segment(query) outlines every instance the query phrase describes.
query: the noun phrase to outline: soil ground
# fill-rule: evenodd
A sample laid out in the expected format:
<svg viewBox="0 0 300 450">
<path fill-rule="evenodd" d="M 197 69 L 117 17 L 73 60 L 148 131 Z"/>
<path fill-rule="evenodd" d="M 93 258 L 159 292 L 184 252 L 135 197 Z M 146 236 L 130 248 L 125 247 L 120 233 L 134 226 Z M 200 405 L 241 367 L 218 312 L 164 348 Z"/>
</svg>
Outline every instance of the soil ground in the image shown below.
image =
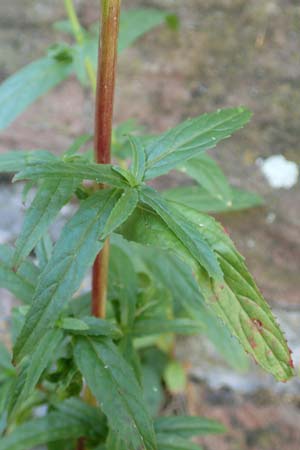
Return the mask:
<svg viewBox="0 0 300 450">
<path fill-rule="evenodd" d="M 300 5 L 296 0 L 207 0 L 123 0 L 124 7 L 160 7 L 179 14 L 181 25 L 177 32 L 162 27 L 148 34 L 120 58 L 115 119 L 116 124 L 132 116 L 151 132 L 159 132 L 188 117 L 218 108 L 242 104 L 248 106 L 255 113 L 251 124 L 231 139 L 223 143 L 213 153 L 234 185 L 254 190 L 265 197 L 266 206 L 246 212 L 223 215 L 218 217 L 227 228 L 243 254 L 265 296 L 278 311 L 298 313 L 300 308 L 299 292 L 300 288 L 299 266 L 300 260 L 300 184 L 289 190 L 273 190 L 263 177 L 254 161 L 275 154 L 282 154 L 287 158 L 300 164 L 300 62 L 299 55 L 300 33 Z M 232 388 L 224 387 L 212 388 L 202 383 L 191 383 L 196 401 L 189 402 L 190 411 L 224 419 L 230 430 L 226 437 L 208 438 L 202 442 L 205 449 L 274 450 L 297 450 L 300 444 L 299 423 L 300 388 L 289 394 L 276 395 L 266 389 L 258 394 L 241 394 Z M 80 88 L 75 79 L 70 79 L 34 105 L 10 127 L 0 134 L 0 150 L 46 148 L 58 153 L 66 148 L 75 136 L 92 129 L 92 105 L 87 92 Z M 53 41 L 52 21 L 64 18 L 62 2 L 58 0 L 11 0 L 0 4 L 0 81 L 28 62 L 42 55 L 44 49 Z M 81 0 L 76 2 L 83 22 L 87 24 L 97 20 L 97 0 Z M 296 335 L 300 354 L 300 339 L 297 325 L 289 321 L 288 325 Z M 162 186 L 176 183 L 176 177 L 160 180 Z"/>
</svg>

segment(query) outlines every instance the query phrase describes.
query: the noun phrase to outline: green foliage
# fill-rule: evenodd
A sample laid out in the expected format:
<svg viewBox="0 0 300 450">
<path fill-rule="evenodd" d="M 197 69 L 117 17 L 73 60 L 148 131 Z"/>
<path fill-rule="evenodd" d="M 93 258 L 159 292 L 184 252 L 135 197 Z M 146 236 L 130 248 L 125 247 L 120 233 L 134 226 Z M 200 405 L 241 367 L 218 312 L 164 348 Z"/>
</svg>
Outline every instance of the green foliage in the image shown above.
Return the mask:
<svg viewBox="0 0 300 450">
<path fill-rule="evenodd" d="M 64 308 L 66 302 L 79 287 L 87 269 L 91 266 L 97 254 L 101 249 L 104 243 L 99 239 L 119 197 L 119 192 L 114 190 L 108 192 L 104 190 L 95 193 L 81 204 L 81 208 L 65 226 L 60 238 L 54 248 L 51 258 L 41 274 L 24 327 L 16 343 L 14 353 L 16 361 L 34 350 L 36 341 L 42 337 L 46 329 L 54 325 Z"/>
<path fill-rule="evenodd" d="M 241 257 L 235 249 L 233 244 L 222 228 L 212 218 L 182 205 L 176 208 L 183 216 L 186 222 L 194 226 L 213 251 L 220 264 L 224 279 L 220 280 L 215 277 L 211 277 L 204 266 L 189 252 L 184 244 L 177 239 L 161 218 L 142 208 L 136 214 L 129 223 L 128 229 L 124 229 L 126 236 L 131 239 L 144 244 L 150 244 L 174 252 L 192 267 L 204 298 L 211 308 L 229 328 L 232 334 L 237 337 L 247 352 L 253 355 L 257 362 L 266 370 L 273 374 L 275 378 L 282 381 L 291 377 L 293 373 L 290 360 L 290 354 L 284 336 L 280 330 L 266 302 L 258 290 Z"/>
<path fill-rule="evenodd" d="M 47 92 L 61 82 L 71 74 L 71 66 L 68 60 L 61 60 L 56 57 L 49 56 L 36 61 L 30 64 L 5 81 L 0 88 L 0 130 L 6 127 L 31 104 L 39 97 Z"/>
<path fill-rule="evenodd" d="M 62 342 L 64 336 L 62 331 L 58 329 L 55 329 L 46 331 L 40 341 L 36 344 L 34 352 L 20 364 L 17 369 L 19 373 L 14 386 L 13 394 L 10 400 L 10 414 L 15 414 L 17 408 L 24 403 L 33 392 L 43 372 L 53 359 L 55 352 Z"/>
<path fill-rule="evenodd" d="M 31 303 L 39 271 L 30 261 L 25 261 L 17 270 L 12 270 L 13 264 L 14 253 L 13 249 L 5 245 L 0 245 L 0 287 L 8 290 L 25 303 Z"/>
<path fill-rule="evenodd" d="M 77 438 L 84 438 L 87 449 L 110 450 L 195 450 L 201 448 L 190 440 L 195 436 L 225 432 L 224 426 L 215 421 L 198 417 L 158 417 L 164 404 L 166 391 L 171 395 L 182 394 L 189 380 L 185 366 L 172 358 L 175 335 L 206 334 L 229 364 L 237 369 L 247 369 L 247 360 L 242 348 L 279 381 L 287 381 L 293 374 L 293 364 L 286 341 L 268 305 L 256 286 L 242 258 L 221 226 L 204 212 L 227 212 L 262 204 L 259 197 L 232 187 L 219 167 L 205 152 L 247 124 L 251 114 L 245 107 L 220 110 L 187 120 L 159 136 L 140 136 L 134 121 L 125 122 L 114 130 L 112 144 L 117 164 L 98 165 L 93 162 L 90 149 L 83 150 L 93 136 L 81 135 L 59 158 L 44 150 L 30 151 L 13 151 L 0 156 L 0 172 L 15 173 L 14 181 L 26 180 L 25 193 L 37 184 L 37 192 L 25 215 L 23 228 L 14 247 L 0 245 L 0 286 L 12 292 L 24 304 L 13 310 L 12 321 L 13 358 L 6 348 L 0 344 L 0 450 L 28 450 L 47 443 L 49 450 L 74 450 Z M 88 30 L 67 21 L 56 24 L 56 29 L 77 39 L 72 45 L 62 44 L 51 47 L 47 57 L 30 65 L 6 81 L 0 88 L 0 128 L 6 126 L 37 98 L 74 71 L 84 85 L 95 67 L 98 31 L 94 25 Z M 93 317 L 90 312 L 91 293 L 86 291 L 85 276 L 108 238 L 111 244 L 108 274 L 108 298 L 106 320 Z M 160 11 L 144 9 L 123 13 L 119 45 L 121 51 L 150 29 L 166 21 L 173 30 L 178 27 L 177 18 Z M 160 193 L 145 182 L 174 169 L 183 172 L 198 185 L 177 188 Z M 54 245 L 49 236 L 49 227 L 69 200 L 78 206 Z M 93 394 L 96 406 L 90 406 L 79 398 L 82 393 L 86 400 Z M 42 417 L 36 418 L 36 409 L 41 405 L 47 413 Z M 32 250 L 37 258 L 32 260 Z"/>
<path fill-rule="evenodd" d="M 14 181 L 27 180 L 32 180 L 36 181 L 43 178 L 46 179 L 57 179 L 58 177 L 61 179 L 74 179 L 75 177 L 79 180 L 91 180 L 116 187 L 122 188 L 127 187 L 128 184 L 124 178 L 110 165 L 98 165 L 94 163 L 89 163 L 84 160 L 74 161 L 70 162 L 57 160 L 53 162 L 47 162 L 41 161 L 34 164 L 29 164 L 14 177 Z"/>
<path fill-rule="evenodd" d="M 141 193 L 141 202 L 149 207 L 161 218 L 167 229 L 171 231 L 176 241 L 185 247 L 188 253 L 192 255 L 195 259 L 207 272 L 212 278 L 221 279 L 224 277 L 223 276 L 216 258 L 211 249 L 201 235 L 191 223 L 187 222 L 183 216 L 169 206 L 155 191 L 148 187 L 144 187 Z M 157 217 L 155 213 L 153 217 Z"/>
<path fill-rule="evenodd" d="M 121 356 L 111 341 L 103 339 L 93 340 L 89 338 L 85 338 L 81 337 L 76 340 L 74 350 L 75 360 L 102 409 L 108 418 L 111 429 L 124 443 L 128 450 L 134 450 L 141 447 L 151 450 L 156 448 L 154 431 L 151 420 L 143 401 L 142 393 L 131 368 Z M 101 383 L 97 382 L 101 379 Z"/>
<path fill-rule="evenodd" d="M 167 365 L 164 372 L 164 380 L 166 384 L 168 390 L 173 394 L 177 394 L 184 393 L 186 389 L 187 385 L 187 378 L 186 373 L 182 364 L 178 361 L 171 361 Z"/>
<path fill-rule="evenodd" d="M 23 111 L 40 97 L 59 84 L 75 72 L 79 80 L 85 85 L 87 84 L 87 74 L 85 68 L 86 61 L 90 60 L 93 68 L 96 67 L 98 53 L 97 49 L 99 37 L 97 27 L 93 26 L 91 31 L 82 29 L 82 40 L 71 46 L 66 43 L 56 44 L 49 48 L 47 56 L 31 63 L 3 82 L 0 87 L 0 130 L 4 129 L 20 115 Z M 152 9 L 139 9 L 135 10 L 127 11 L 122 14 L 120 26 L 119 49 L 120 52 L 124 50 L 131 45 L 141 36 L 153 28 L 163 23 L 169 17 L 165 12 Z M 55 29 L 64 33 L 73 34 L 70 21 L 62 22 L 56 24 Z"/>
<path fill-rule="evenodd" d="M 5 173 L 11 173 L 18 172 L 25 168 L 27 165 L 34 164 L 38 164 L 47 161 L 52 161 L 56 159 L 50 152 L 41 150 L 36 150 L 34 151 L 11 151 L 7 153 L 0 154 L 0 172 Z"/>
<path fill-rule="evenodd" d="M 151 141 L 146 148 L 146 166 L 145 179 L 148 180 L 168 172 L 184 161 L 197 155 L 202 151 L 215 147 L 220 140 L 227 138 L 234 132 L 241 128 L 250 120 L 251 114 L 246 108 L 236 108 L 220 110 L 216 112 L 202 115 L 193 119 L 188 120 Z"/>
<path fill-rule="evenodd" d="M 225 427 L 217 421 L 201 417 L 193 416 L 177 416 L 175 417 L 160 417 L 155 420 L 155 429 L 157 433 L 164 434 L 175 434 L 183 438 L 191 438 L 189 437 L 204 435 L 212 433 L 213 434 L 222 433 L 226 431 Z"/>
<path fill-rule="evenodd" d="M 205 154 L 202 154 L 195 158 L 190 159 L 184 162 L 180 169 L 183 173 L 187 173 L 191 177 L 197 181 L 211 196 L 223 202 L 224 206 L 230 207 L 232 204 L 232 191 L 227 179 L 219 167 L 214 160 Z"/>
<path fill-rule="evenodd" d="M 13 262 L 14 267 L 17 267 L 32 250 L 43 236 L 62 208 L 70 199 L 79 182 L 75 179 L 58 179 L 46 180 L 42 182 L 34 199 L 30 207 L 25 214 L 23 229 L 16 242 L 16 249 Z"/>
<path fill-rule="evenodd" d="M 0 439 L 0 450 L 28 450 L 42 444 L 54 442 L 66 439 L 71 440 L 84 436 L 93 438 L 99 436 L 105 429 L 105 425 L 101 419 L 97 421 L 97 427 L 96 429 L 95 418 L 97 418 L 97 410 L 84 404 L 75 398 L 62 403 L 56 411 L 49 412 L 46 416 L 28 421 L 17 427 L 8 435 Z"/>
</svg>

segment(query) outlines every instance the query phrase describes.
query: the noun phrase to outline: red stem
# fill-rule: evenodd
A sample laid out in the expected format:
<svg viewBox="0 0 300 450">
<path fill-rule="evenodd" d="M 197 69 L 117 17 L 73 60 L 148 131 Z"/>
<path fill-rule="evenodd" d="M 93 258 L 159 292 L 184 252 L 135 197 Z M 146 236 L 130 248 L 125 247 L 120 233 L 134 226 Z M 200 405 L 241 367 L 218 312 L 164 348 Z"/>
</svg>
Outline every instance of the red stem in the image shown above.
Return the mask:
<svg viewBox="0 0 300 450">
<path fill-rule="evenodd" d="M 111 143 L 113 112 L 113 108 L 115 85 L 118 40 L 120 9 L 121 0 L 102 0 L 102 29 L 99 46 L 99 57 L 97 83 L 96 98 L 95 125 L 95 159 L 98 164 L 108 164 L 111 160 Z M 107 283 L 109 252 L 109 241 L 107 241 L 102 250 L 97 257 L 93 269 L 92 292 L 92 313 L 97 317 L 105 318 L 105 311 Z"/>
</svg>

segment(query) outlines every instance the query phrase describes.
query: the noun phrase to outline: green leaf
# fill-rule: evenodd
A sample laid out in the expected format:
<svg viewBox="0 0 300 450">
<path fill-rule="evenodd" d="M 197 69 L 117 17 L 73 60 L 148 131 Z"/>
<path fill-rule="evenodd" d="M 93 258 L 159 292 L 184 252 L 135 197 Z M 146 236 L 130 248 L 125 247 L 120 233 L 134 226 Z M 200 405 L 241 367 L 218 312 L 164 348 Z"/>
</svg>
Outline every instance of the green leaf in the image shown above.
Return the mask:
<svg viewBox="0 0 300 450">
<path fill-rule="evenodd" d="M 185 439 L 178 436 L 172 436 L 165 434 L 158 434 L 157 437 L 158 450 L 201 450 L 202 447 L 199 446 L 186 440 Z"/>
<path fill-rule="evenodd" d="M 8 290 L 16 296 L 20 300 L 26 303 L 31 303 L 34 293 L 35 287 L 39 273 L 38 269 L 29 261 L 23 262 L 17 271 L 12 270 L 13 264 L 13 257 L 14 253 L 13 249 L 5 245 L 0 245 L 0 287 Z"/>
<path fill-rule="evenodd" d="M 121 14 L 118 51 L 121 52 L 132 45 L 137 39 L 153 28 L 163 23 L 167 19 L 167 15 L 165 12 L 153 9 L 132 9 L 134 10 L 124 11 Z M 73 67 L 78 78 L 85 86 L 88 82 L 85 66 L 85 62 L 88 58 L 91 62 L 95 70 L 97 66 L 99 33 L 99 24 L 97 23 L 92 25 L 90 33 L 85 33 L 83 42 L 74 46 L 73 49 Z M 65 32 L 68 29 L 63 25 Z"/>
<path fill-rule="evenodd" d="M 76 335 L 95 336 L 105 336 L 109 337 L 113 339 L 117 339 L 121 337 L 122 333 L 118 327 L 107 320 L 100 319 L 95 317 L 90 316 L 88 317 L 83 317 L 79 319 L 69 317 L 61 319 L 58 324 L 59 327 L 67 331 L 72 334 Z"/>
<path fill-rule="evenodd" d="M 72 66 L 69 61 L 61 61 L 56 58 L 48 57 L 44 57 L 26 66 L 22 69 L 3 82 L 0 87 L 0 130 L 6 127 L 31 104 L 38 98 L 52 88 L 61 82 L 70 75 Z"/>
<path fill-rule="evenodd" d="M 150 335 L 158 335 L 168 333 L 173 333 L 187 335 L 196 334 L 202 331 L 203 327 L 201 323 L 194 320 L 188 319 L 180 319 L 166 320 L 155 318 L 151 319 L 142 319 L 138 320 L 134 323 L 133 332 L 134 337 L 140 337 Z"/>
<path fill-rule="evenodd" d="M 37 243 L 45 233 L 49 226 L 54 220 L 62 208 L 70 199 L 79 182 L 77 179 L 56 179 L 44 180 L 41 184 L 33 201 L 26 213 L 22 230 L 16 242 L 16 250 L 13 262 L 14 267 L 18 267 L 21 262 L 28 256 Z"/>
<path fill-rule="evenodd" d="M 45 233 L 40 239 L 37 244 L 35 248 L 35 253 L 37 257 L 40 270 L 43 270 L 44 268 L 47 264 L 51 257 L 52 252 L 53 248 L 52 241 L 48 233 Z"/>
<path fill-rule="evenodd" d="M 196 156 L 202 151 L 215 147 L 217 143 L 223 139 L 228 138 L 232 133 L 241 128 L 249 121 L 251 114 L 247 109 L 241 107 L 221 110 L 216 112 L 202 115 L 184 122 L 153 140 L 146 148 L 146 156 L 147 160 L 146 167 L 146 179 L 152 179 L 169 171 L 188 159 Z"/>
<path fill-rule="evenodd" d="M 107 221 L 100 239 L 104 239 L 112 232 L 110 231 L 116 229 L 125 222 L 135 209 L 138 203 L 139 198 L 138 193 L 135 189 L 126 189 L 122 194 L 120 198 L 114 207 Z"/>
<path fill-rule="evenodd" d="M 224 426 L 217 421 L 201 417 L 193 416 L 174 416 L 172 417 L 160 417 L 155 420 L 155 429 L 156 433 L 161 434 L 167 434 L 176 435 L 185 438 L 209 434 L 215 434 L 224 433 L 226 430 Z"/>
<path fill-rule="evenodd" d="M 26 322 L 18 339 L 14 350 L 15 360 L 18 361 L 33 350 L 37 341 L 44 335 L 46 329 L 52 326 L 59 317 L 67 302 L 78 288 L 87 270 L 92 264 L 96 256 L 103 246 L 103 242 L 99 242 L 99 237 L 102 233 L 107 220 L 120 195 L 119 191 L 113 190 L 102 190 L 95 193 L 88 199 L 82 202 L 78 211 L 63 229 L 61 236 L 54 248 L 51 259 L 41 274 L 36 288 L 32 305 L 26 318 Z"/>
<path fill-rule="evenodd" d="M 249 367 L 249 361 L 237 339 L 231 336 L 229 331 L 213 313 L 206 304 L 203 296 L 189 266 L 175 256 L 163 251 L 159 251 L 156 248 L 146 247 L 130 242 L 126 241 L 119 236 L 114 236 L 114 245 L 122 247 L 122 250 L 127 252 L 136 263 L 136 270 L 141 273 L 147 273 L 159 289 L 160 286 L 166 288 L 171 292 L 173 301 L 173 312 L 175 315 L 184 311 L 185 314 L 204 325 L 199 331 L 207 335 L 218 351 L 221 357 L 225 359 L 227 363 L 237 370 L 244 371 Z"/>
<path fill-rule="evenodd" d="M 109 273 L 108 292 L 108 298 L 111 300 L 115 300 L 119 302 L 121 324 L 126 327 L 131 327 L 133 322 L 137 300 L 138 288 L 138 282 L 136 273 L 130 257 L 119 247 L 112 245 L 110 251 Z"/>
<path fill-rule="evenodd" d="M 93 394 L 99 402 L 101 408 L 108 419 L 110 427 L 126 444 L 126 449 L 131 450 L 145 449 L 150 450 L 156 449 L 155 438 L 152 423 L 144 404 L 143 397 L 140 387 L 136 381 L 134 373 L 131 368 L 126 362 L 111 341 L 104 339 L 93 340 L 89 338 L 80 337 L 76 339 L 75 343 L 74 354 L 76 362 Z"/>
<path fill-rule="evenodd" d="M 10 407 L 11 413 L 15 414 L 16 409 L 24 402 L 28 399 L 33 392 L 42 374 L 51 362 L 54 357 L 54 353 L 63 341 L 64 335 L 61 329 L 55 329 L 51 330 L 47 330 L 41 340 L 37 342 L 31 355 L 21 363 L 21 365 L 18 369 L 19 374 L 17 378 L 12 397 L 11 396 Z"/>
<path fill-rule="evenodd" d="M 263 200 L 259 195 L 232 187 L 231 186 L 232 200 L 232 206 L 225 205 L 223 201 L 218 199 L 213 196 L 200 186 L 187 186 L 185 187 L 180 187 L 168 190 L 163 193 L 163 197 L 171 201 L 178 202 L 202 212 L 218 213 L 242 210 L 263 205 Z"/>
<path fill-rule="evenodd" d="M 232 194 L 230 186 L 226 177 L 215 161 L 206 154 L 201 154 L 196 157 L 184 162 L 179 168 L 180 171 L 186 173 L 198 182 L 207 191 L 215 198 L 219 199 L 228 207 L 232 207 Z"/>
<path fill-rule="evenodd" d="M 161 381 L 161 377 L 157 370 L 153 370 L 155 369 L 149 365 L 147 365 L 142 367 L 143 388 L 143 392 L 146 403 L 149 411 L 152 417 L 154 417 L 158 415 L 163 403 L 164 399 L 164 392 Z"/>
<path fill-rule="evenodd" d="M 253 279 L 249 273 L 243 259 L 221 226 L 212 218 L 187 207 L 179 206 L 180 210 L 187 220 L 191 221 L 200 229 L 218 257 L 224 276 L 224 281 L 211 280 L 200 266 L 194 270 L 203 295 L 213 311 L 228 327 L 233 335 L 237 337 L 246 351 L 251 354 L 262 367 L 280 381 L 285 381 L 293 376 L 293 365 L 286 340 L 277 323 L 267 303 L 259 291 Z"/>
<path fill-rule="evenodd" d="M 56 159 L 49 151 L 43 150 L 35 150 L 33 151 L 11 151 L 1 154 L 0 155 L 0 172 L 7 173 L 14 173 L 19 171 L 25 169 L 27 165 L 38 164 L 46 161 L 50 162 Z"/>
<path fill-rule="evenodd" d="M 148 187 L 143 187 L 140 192 L 140 198 L 141 202 L 147 205 L 155 211 L 188 251 L 211 276 L 217 279 L 222 279 L 223 275 L 216 258 L 203 236 L 201 229 L 197 229 L 194 224 L 190 222 L 184 217 L 169 207 L 168 203 L 155 191 Z"/>
<path fill-rule="evenodd" d="M 80 398 L 72 397 L 62 402 L 60 402 L 54 405 L 56 411 L 61 414 L 65 416 L 70 417 L 78 421 L 84 422 L 88 431 L 86 435 L 92 438 L 102 439 L 105 438 L 107 431 L 107 422 L 104 414 L 100 411 L 98 407 L 92 406 L 83 401 Z"/>
<path fill-rule="evenodd" d="M 14 177 L 14 181 L 17 181 L 25 179 L 38 179 L 42 178 L 53 179 L 77 178 L 79 180 L 92 180 L 100 183 L 122 188 L 128 187 L 128 184 L 123 177 L 116 172 L 111 165 L 89 163 L 86 161 L 74 161 L 70 162 L 56 161 L 54 163 L 48 163 L 42 162 L 28 166 Z"/>
<path fill-rule="evenodd" d="M 169 361 L 165 369 L 163 376 L 165 382 L 168 390 L 173 394 L 177 394 L 184 393 L 186 389 L 187 383 L 187 375 L 182 365 L 179 361 L 173 360 L 174 361 Z"/>
<path fill-rule="evenodd" d="M 132 220 L 127 223 L 123 230 L 125 236 L 132 240 L 146 244 L 150 244 L 174 252 L 191 267 L 197 279 L 202 294 L 214 313 L 226 324 L 230 331 L 240 342 L 246 351 L 253 355 L 258 363 L 267 371 L 273 374 L 277 380 L 286 380 L 293 375 L 292 363 L 286 341 L 270 311 L 269 307 L 259 292 L 242 259 L 221 227 L 216 224 L 213 219 L 196 211 L 181 205 L 180 210 L 183 215 L 199 229 L 214 251 L 219 260 L 224 276 L 224 281 L 213 281 L 194 259 L 189 256 L 184 248 L 160 219 L 154 215 L 145 211 L 137 211 Z M 260 323 L 264 324 L 260 329 Z"/>
<path fill-rule="evenodd" d="M 145 150 L 142 140 L 137 137 L 129 135 L 128 139 L 130 143 L 132 152 L 132 160 L 131 171 L 136 180 L 137 180 L 138 184 L 142 182 L 144 176 L 146 159 Z"/>
<path fill-rule="evenodd" d="M 156 9 L 144 8 L 146 9 L 134 9 L 122 12 L 120 21 L 120 25 L 119 44 L 118 48 L 119 52 L 121 52 L 132 45 L 137 39 L 155 27 L 159 25 L 163 24 L 167 17 L 167 13 Z"/>
<path fill-rule="evenodd" d="M 9 434 L 1 438 L 0 443 L 0 450 L 28 450 L 40 445 L 64 439 L 73 439 L 88 435 L 89 431 L 89 426 L 84 420 L 84 416 L 80 416 L 80 419 L 70 415 L 65 415 L 58 412 L 52 412 L 44 417 L 26 422 L 16 428 Z"/>
</svg>

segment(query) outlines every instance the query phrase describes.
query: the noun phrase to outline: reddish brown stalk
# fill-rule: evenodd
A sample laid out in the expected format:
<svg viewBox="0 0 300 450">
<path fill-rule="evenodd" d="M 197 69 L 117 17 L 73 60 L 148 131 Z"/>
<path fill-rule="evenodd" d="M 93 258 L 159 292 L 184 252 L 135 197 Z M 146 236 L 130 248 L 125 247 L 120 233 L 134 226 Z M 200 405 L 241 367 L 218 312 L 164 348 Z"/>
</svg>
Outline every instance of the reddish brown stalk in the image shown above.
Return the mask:
<svg viewBox="0 0 300 450">
<path fill-rule="evenodd" d="M 84 438 L 80 438 L 77 442 L 77 450 L 85 450 L 85 443 Z"/>
<path fill-rule="evenodd" d="M 121 0 L 102 0 L 102 19 L 101 34 L 99 48 L 99 60 L 97 80 L 95 123 L 95 159 L 98 164 L 108 164 L 111 160 L 111 141 L 114 97 L 117 55 L 120 9 Z M 93 269 L 92 294 L 92 313 L 97 317 L 105 317 L 105 310 L 107 286 L 108 261 L 109 257 L 109 243 L 107 240 L 103 249 L 97 257 Z"/>
<path fill-rule="evenodd" d="M 99 45 L 99 57 L 97 79 L 96 99 L 95 122 L 95 161 L 100 164 L 108 164 L 111 160 L 111 141 L 114 97 L 117 55 L 120 9 L 121 0 L 102 0 L 102 18 L 101 33 Z M 109 242 L 107 239 L 102 250 L 97 257 L 93 266 L 92 283 L 92 314 L 97 317 L 105 318 L 109 254 Z M 91 405 L 95 400 L 87 389 L 84 396 Z M 84 439 L 79 439 L 77 443 L 77 450 L 84 450 L 85 446 Z M 105 186 L 99 185 L 98 188 L 102 188 Z"/>
</svg>

